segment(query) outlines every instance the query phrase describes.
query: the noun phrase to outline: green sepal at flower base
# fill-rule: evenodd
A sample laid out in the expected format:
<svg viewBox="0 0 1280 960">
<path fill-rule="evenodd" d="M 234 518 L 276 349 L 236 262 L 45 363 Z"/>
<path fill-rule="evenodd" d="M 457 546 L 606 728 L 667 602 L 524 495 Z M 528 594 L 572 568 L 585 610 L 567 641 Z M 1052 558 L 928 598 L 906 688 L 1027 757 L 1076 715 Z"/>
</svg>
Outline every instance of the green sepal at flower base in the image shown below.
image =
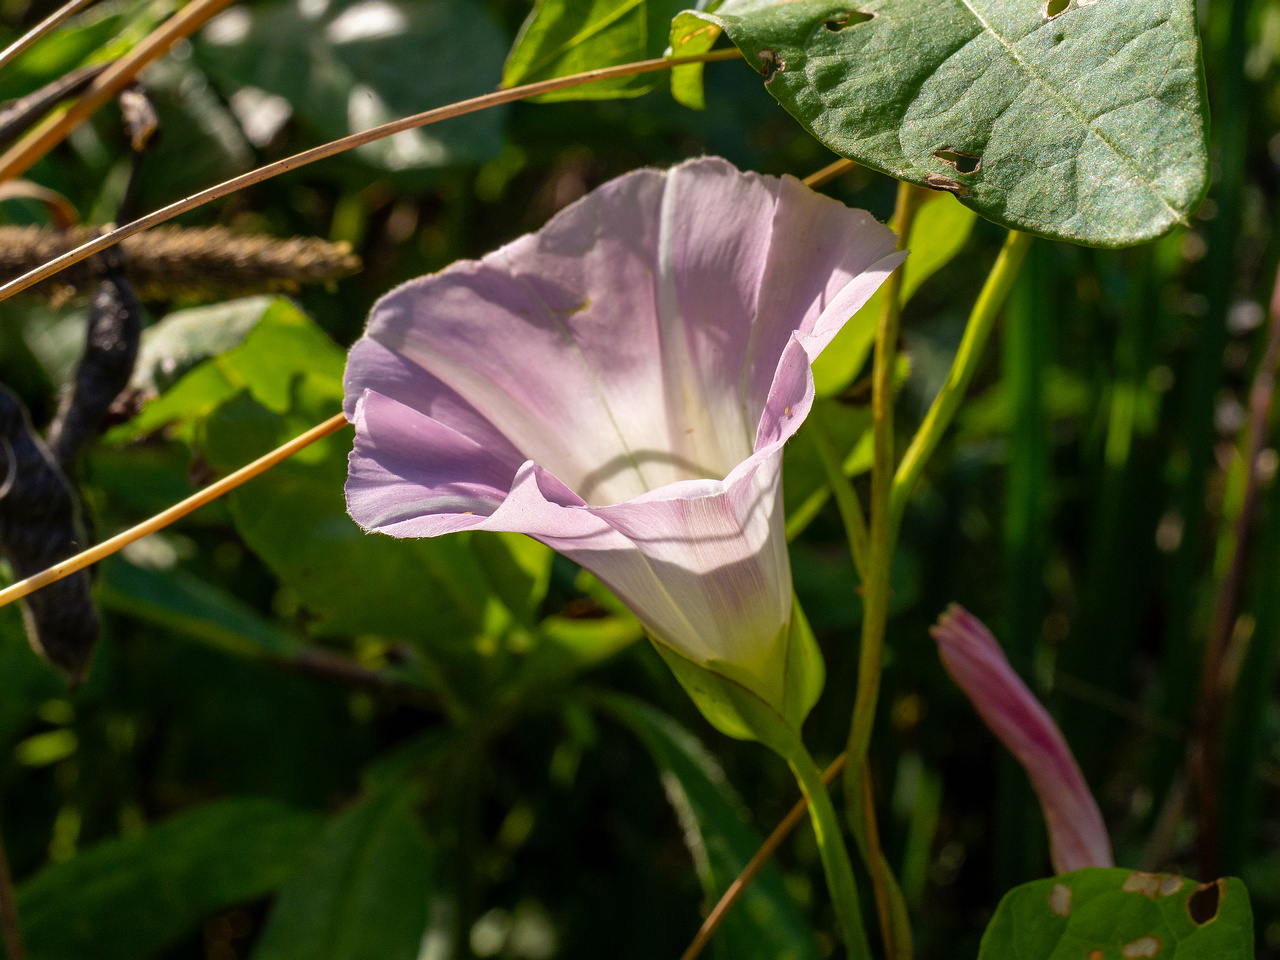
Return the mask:
<svg viewBox="0 0 1280 960">
<path fill-rule="evenodd" d="M 791 620 L 780 629 L 775 646 L 782 675 L 781 681 L 773 691 L 762 690 L 758 679 L 738 665 L 720 659 L 698 664 L 677 652 L 659 638 L 651 637 L 655 646 L 706 719 L 720 732 L 737 739 L 759 741 L 786 758 L 792 753 L 803 722 L 821 694 L 825 679 L 825 665 L 810 626 L 798 602 L 793 599 Z"/>
</svg>

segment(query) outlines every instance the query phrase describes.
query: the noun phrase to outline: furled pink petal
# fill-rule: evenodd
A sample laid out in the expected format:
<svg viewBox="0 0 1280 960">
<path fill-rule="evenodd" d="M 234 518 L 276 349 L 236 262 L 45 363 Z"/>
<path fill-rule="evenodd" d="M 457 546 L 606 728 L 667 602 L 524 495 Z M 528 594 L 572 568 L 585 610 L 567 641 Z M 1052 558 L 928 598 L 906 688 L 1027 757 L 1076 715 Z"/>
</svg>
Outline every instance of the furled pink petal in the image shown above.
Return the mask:
<svg viewBox="0 0 1280 960">
<path fill-rule="evenodd" d="M 968 697 L 985 722 L 1023 766 L 1040 801 L 1048 829 L 1053 866 L 1058 874 L 1093 866 L 1114 866 L 1110 842 L 1099 808 L 1058 726 L 1010 665 L 1001 647 L 984 624 L 959 605 L 952 604 L 931 630 L 946 669 Z"/>
<path fill-rule="evenodd" d="M 380 300 L 347 365 L 345 410 L 357 429 L 347 488 L 349 510 L 364 527 L 400 536 L 428 536 L 464 529 L 512 530 L 535 537 L 590 569 L 631 607 L 657 641 L 699 664 L 724 659 L 744 668 L 767 699 L 781 689 L 786 655 L 776 642 L 791 612 L 791 582 L 780 508 L 781 449 L 806 416 L 814 394 L 809 362 L 900 262 L 893 234 L 867 215 L 807 190 L 798 181 L 741 173 L 722 160 L 706 157 L 663 171 L 641 170 L 605 184 L 530 234 L 487 256 L 405 284 Z"/>
</svg>

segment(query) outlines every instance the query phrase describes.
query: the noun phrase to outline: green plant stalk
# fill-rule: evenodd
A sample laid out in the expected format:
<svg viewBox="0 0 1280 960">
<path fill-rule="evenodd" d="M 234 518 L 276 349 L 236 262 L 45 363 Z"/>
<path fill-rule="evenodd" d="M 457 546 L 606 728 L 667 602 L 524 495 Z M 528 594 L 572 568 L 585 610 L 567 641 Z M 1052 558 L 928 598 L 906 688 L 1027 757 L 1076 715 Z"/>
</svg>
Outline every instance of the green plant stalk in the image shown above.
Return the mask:
<svg viewBox="0 0 1280 960">
<path fill-rule="evenodd" d="M 977 370 L 985 344 L 1014 283 L 1033 238 L 1030 234 L 1011 230 L 969 316 L 964 334 L 946 381 L 912 440 L 898 467 L 894 480 L 889 510 L 891 530 L 895 536 L 908 500 L 928 460 L 936 449 L 955 415 Z"/>
<path fill-rule="evenodd" d="M 796 737 L 786 759 L 802 791 L 809 802 L 809 811 L 835 912 L 845 941 L 850 960 L 871 960 L 870 948 L 862 918 L 858 894 L 851 863 L 838 818 L 820 771 L 801 741 Z"/>
<path fill-rule="evenodd" d="M 882 665 L 883 642 L 888 610 L 894 526 L 891 521 L 890 494 L 894 480 L 893 375 L 901 309 L 902 267 L 893 272 L 883 286 L 883 307 L 877 330 L 872 375 L 873 445 L 874 453 L 865 576 L 863 580 L 863 614 L 857 690 L 847 749 L 849 759 L 844 774 L 845 798 L 859 798 L 862 767 L 869 745 L 878 697 Z M 892 225 L 903 248 L 922 190 L 900 181 Z"/>
<path fill-rule="evenodd" d="M 872 376 L 873 454 L 870 529 L 860 530 L 861 511 L 852 512 L 858 502 L 837 458 L 828 480 L 840 504 L 852 554 L 862 553 L 863 613 L 857 691 L 850 727 L 844 783 L 847 808 L 859 847 L 874 885 L 886 951 L 893 960 L 908 960 L 911 951 L 909 922 L 900 890 L 881 854 L 878 838 L 869 836 L 862 781 L 878 697 L 882 667 L 883 643 L 888 611 L 893 543 L 889 509 L 894 472 L 894 443 L 893 424 L 894 370 L 901 310 L 902 270 L 900 266 L 887 280 L 883 289 L 883 306 L 877 330 Z M 893 225 L 902 250 L 924 192 L 908 183 L 899 182 Z"/>
</svg>

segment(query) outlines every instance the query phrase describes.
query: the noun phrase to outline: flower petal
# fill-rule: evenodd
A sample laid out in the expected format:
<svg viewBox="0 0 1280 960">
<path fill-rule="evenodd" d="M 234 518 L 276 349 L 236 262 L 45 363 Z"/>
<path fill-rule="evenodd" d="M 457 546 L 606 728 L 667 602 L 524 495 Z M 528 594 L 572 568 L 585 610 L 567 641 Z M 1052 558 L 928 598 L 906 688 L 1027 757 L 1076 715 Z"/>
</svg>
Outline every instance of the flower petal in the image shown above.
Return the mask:
<svg viewBox="0 0 1280 960">
<path fill-rule="evenodd" d="M 472 527 L 497 510 L 507 497 L 516 469 L 510 461 L 466 435 L 406 405 L 368 389 L 357 403 L 351 418 L 356 427 L 356 439 L 350 456 L 346 491 L 349 513 L 363 528 L 405 537 L 433 536 Z"/>
<path fill-rule="evenodd" d="M 783 176 L 771 232 L 771 245 L 758 300 L 758 319 L 752 331 L 743 397 L 750 422 L 759 417 L 773 380 L 775 367 L 793 331 L 816 338 L 806 346 L 812 359 L 867 300 L 906 254 L 896 250 L 897 236 L 865 211 L 847 208 L 838 201 L 812 191 L 795 178 Z"/>
<path fill-rule="evenodd" d="M 1024 767 L 1038 796 L 1048 828 L 1053 866 L 1059 874 L 1090 866 L 1110 866 L 1114 864 L 1109 838 L 1100 812 L 1077 763 L 1056 723 L 1011 667 L 1002 649 L 983 623 L 958 605 L 952 604 L 931 630 L 945 667 L 989 727 Z"/>
<path fill-rule="evenodd" d="M 685 475 L 690 466 L 673 461 L 663 409 L 653 279 L 657 237 L 656 214 L 664 181 L 662 173 L 644 170 L 617 179 L 564 210 L 537 234 L 524 237 L 479 261 L 455 264 L 441 274 L 409 282 L 384 297 L 375 307 L 366 336 L 404 355 L 462 396 L 529 458 L 536 461 L 591 502 L 621 500 Z"/>
</svg>

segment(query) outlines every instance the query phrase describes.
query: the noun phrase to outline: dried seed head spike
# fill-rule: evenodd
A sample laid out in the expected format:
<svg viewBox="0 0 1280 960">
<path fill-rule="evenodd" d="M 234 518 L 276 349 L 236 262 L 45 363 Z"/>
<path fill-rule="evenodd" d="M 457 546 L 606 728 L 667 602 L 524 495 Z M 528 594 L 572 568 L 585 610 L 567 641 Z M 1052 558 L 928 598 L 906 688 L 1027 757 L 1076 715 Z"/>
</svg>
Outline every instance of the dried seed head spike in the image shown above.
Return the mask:
<svg viewBox="0 0 1280 960">
<path fill-rule="evenodd" d="M 77 553 L 84 545 L 74 493 L 52 455 L 36 436 L 20 399 L 0 385 L 0 437 L 5 441 L 7 489 L 0 499 L 0 547 L 19 578 L 25 578 Z M 23 614 L 32 647 L 58 667 L 72 684 L 82 680 L 98 637 L 99 619 L 91 594 L 88 573 L 81 571 L 26 596 Z"/>
<path fill-rule="evenodd" d="M 162 227 L 127 238 L 121 245 L 127 273 L 142 301 L 179 297 L 214 298 L 265 292 L 292 292 L 307 284 L 330 282 L 358 272 L 363 266 L 348 244 L 307 237 L 284 239 L 238 234 L 221 227 L 199 228 Z M 38 227 L 0 227 L 0 281 L 10 280 L 74 248 L 98 235 L 98 228 L 86 227 L 62 231 Z M 84 293 L 105 275 L 106 266 L 92 258 L 69 267 L 49 281 L 31 288 L 34 294 L 48 298 Z"/>
</svg>

